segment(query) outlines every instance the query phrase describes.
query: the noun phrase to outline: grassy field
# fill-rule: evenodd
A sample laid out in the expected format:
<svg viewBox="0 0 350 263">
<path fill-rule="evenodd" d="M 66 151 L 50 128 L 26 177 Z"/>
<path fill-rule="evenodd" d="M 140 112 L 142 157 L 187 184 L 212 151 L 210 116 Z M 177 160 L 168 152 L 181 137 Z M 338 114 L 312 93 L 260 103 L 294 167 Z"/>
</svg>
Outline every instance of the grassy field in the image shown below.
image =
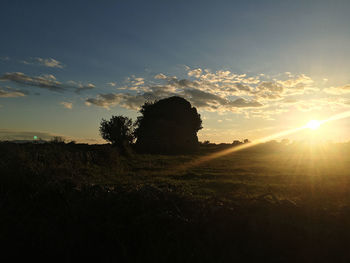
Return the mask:
<svg viewBox="0 0 350 263">
<path fill-rule="evenodd" d="M 192 164 L 206 156 L 225 149 L 231 145 L 202 145 L 199 153 L 193 155 L 173 156 L 126 154 L 121 156 L 118 150 L 108 145 L 86 145 L 57 143 L 37 145 L 0 143 L 0 239 L 4 253 L 9 253 L 13 258 L 22 257 L 70 262 L 93 259 L 105 262 L 115 261 L 126 262 L 236 262 L 350 262 L 348 247 L 350 239 L 350 144 L 308 145 L 287 145 L 272 142 L 256 146 L 205 162 Z"/>
</svg>

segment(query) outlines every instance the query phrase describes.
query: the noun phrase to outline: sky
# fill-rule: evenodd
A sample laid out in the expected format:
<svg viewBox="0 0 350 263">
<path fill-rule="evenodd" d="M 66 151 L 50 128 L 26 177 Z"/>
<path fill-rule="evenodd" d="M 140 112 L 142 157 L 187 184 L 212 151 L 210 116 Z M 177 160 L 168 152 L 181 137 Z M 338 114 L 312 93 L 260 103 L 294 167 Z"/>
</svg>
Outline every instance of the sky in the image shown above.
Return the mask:
<svg viewBox="0 0 350 263">
<path fill-rule="evenodd" d="M 103 143 L 98 130 L 102 118 L 108 119 L 113 115 L 124 115 L 134 119 L 139 116 L 138 109 L 145 102 L 176 95 L 186 98 L 200 112 L 204 127 L 198 134 L 200 142 L 206 140 L 218 143 L 246 139 L 254 140 L 304 125 L 312 119 L 322 120 L 350 110 L 350 1 L 342 1 L 137 1 L 3 1 L 1 3 L 0 16 L 1 39 L 0 44 L 0 140 L 31 139 L 34 135 L 47 140 L 54 135 L 81 142 Z M 305 140 L 317 138 L 329 141 L 350 141 L 350 119 L 343 118 L 325 124 L 316 131 L 307 130 L 287 136 L 293 140 Z"/>
</svg>

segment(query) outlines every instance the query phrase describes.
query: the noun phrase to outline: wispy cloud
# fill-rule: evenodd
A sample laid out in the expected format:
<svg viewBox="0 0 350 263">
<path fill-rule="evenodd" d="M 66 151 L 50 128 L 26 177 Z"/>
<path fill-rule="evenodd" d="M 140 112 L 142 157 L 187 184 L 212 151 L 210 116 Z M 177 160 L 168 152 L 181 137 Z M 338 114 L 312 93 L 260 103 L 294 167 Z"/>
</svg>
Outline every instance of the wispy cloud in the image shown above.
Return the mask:
<svg viewBox="0 0 350 263">
<path fill-rule="evenodd" d="M 167 79 L 167 76 L 162 73 L 160 73 L 154 76 L 156 77 L 153 78 L 158 79 Z"/>
<path fill-rule="evenodd" d="M 65 90 L 66 88 L 62 83 L 57 81 L 55 77 L 52 75 L 45 75 L 33 77 L 24 74 L 24 73 L 19 72 L 15 72 L 13 73 L 6 73 L 2 76 L 0 78 L 1 81 L 10 81 L 21 85 L 25 85 L 37 87 L 50 90 L 52 91 L 61 92 Z"/>
<path fill-rule="evenodd" d="M 79 94 L 82 92 L 84 92 L 84 91 L 93 89 L 97 86 L 93 85 L 95 84 L 89 83 L 87 85 L 79 84 L 76 89 L 75 92 Z"/>
<path fill-rule="evenodd" d="M 198 69 L 189 70 L 188 72 L 188 76 L 193 76 L 197 78 L 199 78 L 202 74 L 202 69 L 198 68 Z"/>
<path fill-rule="evenodd" d="M 70 90 L 70 91 L 74 91 L 78 93 L 95 88 L 95 85 L 91 83 L 84 85 L 80 82 L 70 81 L 66 83 L 59 82 L 54 75 L 50 74 L 46 74 L 39 76 L 29 76 L 21 72 L 13 72 L 11 73 L 6 73 L 0 77 L 0 81 L 7 81 L 15 83 L 23 86 L 27 86 L 36 87 L 56 92 L 62 92 Z"/>
<path fill-rule="evenodd" d="M 11 87 L 0 87 L 0 98 L 6 98 L 21 97 L 26 96 L 26 93 L 22 91 L 10 88 Z"/>
<path fill-rule="evenodd" d="M 6 56 L 0 56 L 0 61 L 9 61 L 10 59 L 10 57 Z"/>
<path fill-rule="evenodd" d="M 72 109 L 73 107 L 73 103 L 69 102 L 62 102 L 59 104 L 63 105 L 64 108 L 68 109 Z"/>
<path fill-rule="evenodd" d="M 88 98 L 85 102 L 86 106 L 94 105 L 102 107 L 107 108 L 118 105 L 128 109 L 138 110 L 140 106 L 141 105 L 147 100 L 145 96 L 143 95 L 134 95 L 122 93 L 109 93 L 107 94 L 100 94 L 95 98 Z"/>
<path fill-rule="evenodd" d="M 115 87 L 117 83 L 115 82 L 109 82 L 106 84 L 112 87 Z"/>
<path fill-rule="evenodd" d="M 24 64 L 31 65 L 38 65 L 53 68 L 64 68 L 65 66 L 59 61 L 55 59 L 51 58 L 44 58 L 37 57 L 33 58 L 29 58 L 31 59 L 20 61 Z"/>
<path fill-rule="evenodd" d="M 140 86 L 145 84 L 145 79 L 141 77 L 136 77 L 135 75 L 131 75 L 131 77 L 128 77 L 125 82 L 130 85 L 133 86 Z"/>
<path fill-rule="evenodd" d="M 346 85 L 335 87 L 331 87 L 323 89 L 323 91 L 329 94 L 338 95 L 340 95 L 350 93 L 350 84 L 346 84 Z"/>
</svg>

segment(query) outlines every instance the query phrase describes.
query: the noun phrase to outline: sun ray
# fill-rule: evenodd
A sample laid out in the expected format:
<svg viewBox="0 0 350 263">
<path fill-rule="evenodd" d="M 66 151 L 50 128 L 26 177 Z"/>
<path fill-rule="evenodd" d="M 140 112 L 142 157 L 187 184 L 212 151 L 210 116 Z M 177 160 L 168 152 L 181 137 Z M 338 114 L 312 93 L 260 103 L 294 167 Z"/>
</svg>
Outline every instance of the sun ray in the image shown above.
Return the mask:
<svg viewBox="0 0 350 263">
<path fill-rule="evenodd" d="M 187 169 L 191 167 L 196 166 L 204 162 L 206 162 L 226 155 L 232 153 L 245 149 L 249 148 L 256 145 L 281 137 L 287 135 L 292 134 L 305 129 L 308 127 L 306 125 L 304 126 L 277 133 L 257 140 L 253 142 L 244 144 L 239 146 L 234 146 L 228 149 L 223 150 L 206 156 L 204 156 L 198 159 L 183 165 L 179 168 L 183 169 Z"/>
<path fill-rule="evenodd" d="M 228 154 L 243 150 L 268 141 L 285 136 L 286 135 L 293 134 L 301 131 L 307 129 L 312 129 L 312 130 L 316 129 L 321 125 L 328 122 L 342 119 L 350 117 L 350 111 L 340 113 L 330 117 L 330 118 L 321 121 L 313 120 L 309 121 L 306 125 L 296 128 L 284 131 L 268 136 L 262 138 L 250 143 L 245 144 L 238 146 L 234 146 L 228 149 L 223 150 L 206 156 L 201 157 L 195 160 L 188 163 L 184 164 L 178 168 L 182 170 L 185 170 L 191 167 L 199 165 L 202 163 L 224 156 Z"/>
<path fill-rule="evenodd" d="M 327 119 L 320 121 L 321 124 L 326 123 L 332 121 L 338 120 L 350 117 L 350 111 L 348 111 L 334 115 Z"/>
</svg>

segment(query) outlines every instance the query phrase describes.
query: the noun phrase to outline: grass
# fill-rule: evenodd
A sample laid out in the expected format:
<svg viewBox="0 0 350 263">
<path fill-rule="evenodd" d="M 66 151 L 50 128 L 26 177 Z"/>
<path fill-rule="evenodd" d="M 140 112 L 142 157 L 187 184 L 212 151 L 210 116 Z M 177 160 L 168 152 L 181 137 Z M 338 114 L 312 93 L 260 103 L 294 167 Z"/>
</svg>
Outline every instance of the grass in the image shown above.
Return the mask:
<svg viewBox="0 0 350 263">
<path fill-rule="evenodd" d="M 89 260 L 131 262 L 199 262 L 348 262 L 350 258 L 347 248 L 350 240 L 350 176 L 349 144 L 341 144 L 314 146 L 286 145 L 271 143 L 254 147 L 185 169 L 180 169 L 187 163 L 225 148 L 229 145 L 205 145 L 198 154 L 178 156 L 142 155 L 131 153 L 127 156 L 120 155 L 118 150 L 108 145 L 86 145 L 55 143 L 44 145 L 0 143 L 0 238 L 3 254 L 8 253 L 12 258 L 21 257 L 70 262 Z"/>
</svg>

